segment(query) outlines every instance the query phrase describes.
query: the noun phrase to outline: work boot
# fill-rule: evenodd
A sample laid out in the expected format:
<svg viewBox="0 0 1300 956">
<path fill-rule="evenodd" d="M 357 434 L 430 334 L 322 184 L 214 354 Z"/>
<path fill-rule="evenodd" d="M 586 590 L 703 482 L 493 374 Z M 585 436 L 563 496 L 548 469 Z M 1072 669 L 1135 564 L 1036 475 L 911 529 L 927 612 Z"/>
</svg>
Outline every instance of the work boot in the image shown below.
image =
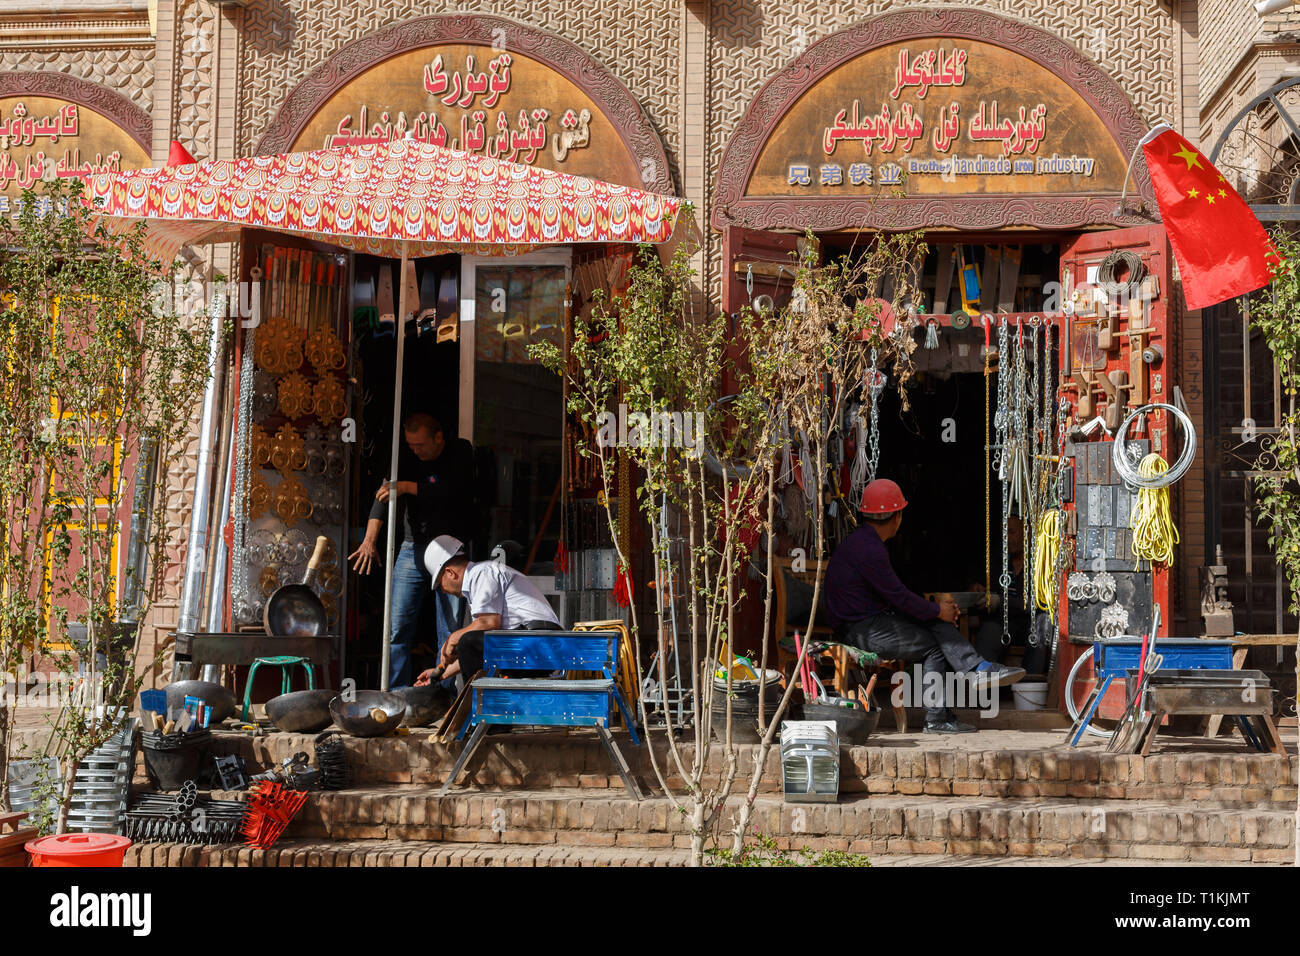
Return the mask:
<svg viewBox="0 0 1300 956">
<path fill-rule="evenodd" d="M 953 718 L 942 721 L 926 722 L 924 726 L 924 734 L 958 734 L 975 732 L 977 728 L 975 726 L 959 722 Z"/>
</svg>

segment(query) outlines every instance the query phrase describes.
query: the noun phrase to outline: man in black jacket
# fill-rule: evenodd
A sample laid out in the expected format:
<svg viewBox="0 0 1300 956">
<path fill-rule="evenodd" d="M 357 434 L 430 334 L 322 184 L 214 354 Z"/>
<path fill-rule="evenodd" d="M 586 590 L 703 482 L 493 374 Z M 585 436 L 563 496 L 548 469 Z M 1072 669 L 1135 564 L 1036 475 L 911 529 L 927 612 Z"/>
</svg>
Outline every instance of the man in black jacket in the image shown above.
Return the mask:
<svg viewBox="0 0 1300 956">
<path fill-rule="evenodd" d="M 404 438 L 415 459 L 399 466 L 397 517 L 402 533 L 393 571 L 393 594 L 389 684 L 390 690 L 411 685 L 410 649 L 419 642 L 418 623 L 423 603 L 432 588 L 422 558 L 428 543 L 437 535 L 450 534 L 463 540 L 472 537 L 472 503 L 474 491 L 474 458 L 471 444 L 462 438 L 446 439 L 439 421 L 431 415 L 421 412 L 410 415 L 404 422 Z M 380 556 L 379 537 L 388 513 L 389 486 L 386 482 L 378 489 L 363 542 L 349 558 L 357 572 L 365 575 Z M 449 633 L 458 629 L 463 615 L 462 599 L 437 591 L 437 624 L 439 648 Z"/>
</svg>

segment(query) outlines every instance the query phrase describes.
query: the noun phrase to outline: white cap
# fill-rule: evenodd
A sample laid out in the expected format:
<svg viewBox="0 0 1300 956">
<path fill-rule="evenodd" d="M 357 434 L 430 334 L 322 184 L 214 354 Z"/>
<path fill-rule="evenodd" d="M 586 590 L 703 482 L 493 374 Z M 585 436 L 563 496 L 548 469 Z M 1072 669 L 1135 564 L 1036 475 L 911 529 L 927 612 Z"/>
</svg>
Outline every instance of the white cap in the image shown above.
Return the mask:
<svg viewBox="0 0 1300 956">
<path fill-rule="evenodd" d="M 458 539 L 450 535 L 439 535 L 428 545 L 424 557 L 425 565 L 432 577 L 433 589 L 437 590 L 439 577 L 445 565 L 454 557 L 463 552 L 464 544 Z"/>
</svg>

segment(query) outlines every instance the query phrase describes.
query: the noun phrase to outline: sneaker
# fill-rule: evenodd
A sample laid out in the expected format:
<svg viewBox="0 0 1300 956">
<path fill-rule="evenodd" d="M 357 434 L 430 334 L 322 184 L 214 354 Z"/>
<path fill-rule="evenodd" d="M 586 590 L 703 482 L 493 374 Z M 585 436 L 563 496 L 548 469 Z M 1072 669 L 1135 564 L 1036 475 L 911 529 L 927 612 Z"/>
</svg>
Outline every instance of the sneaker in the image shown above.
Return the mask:
<svg viewBox="0 0 1300 956">
<path fill-rule="evenodd" d="M 1025 668 L 1001 666 L 999 665 L 987 670 L 968 672 L 972 685 L 977 686 L 990 685 L 995 688 L 1011 685 L 1021 680 L 1026 674 Z"/>
<path fill-rule="evenodd" d="M 927 722 L 924 727 L 924 734 L 952 734 L 971 733 L 977 731 L 975 726 L 959 722 L 953 719 L 941 722 Z"/>
</svg>

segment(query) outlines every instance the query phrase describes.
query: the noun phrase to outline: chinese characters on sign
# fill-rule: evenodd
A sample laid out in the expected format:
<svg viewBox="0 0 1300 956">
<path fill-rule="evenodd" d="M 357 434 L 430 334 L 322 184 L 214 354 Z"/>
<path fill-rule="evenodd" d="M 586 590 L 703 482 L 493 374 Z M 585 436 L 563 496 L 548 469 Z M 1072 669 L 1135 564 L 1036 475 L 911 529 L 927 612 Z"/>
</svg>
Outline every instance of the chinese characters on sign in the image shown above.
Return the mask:
<svg viewBox="0 0 1300 956">
<path fill-rule="evenodd" d="M 802 194 L 828 196 L 900 186 L 909 194 L 1009 192 L 1091 192 L 1116 188 L 1123 166 L 1115 167 L 1117 149 L 1112 136 L 1076 91 L 1049 70 L 1022 55 L 984 42 L 936 39 L 882 46 L 846 62 L 821 78 L 781 117 L 760 154 L 746 194 L 756 195 Z"/>
</svg>

